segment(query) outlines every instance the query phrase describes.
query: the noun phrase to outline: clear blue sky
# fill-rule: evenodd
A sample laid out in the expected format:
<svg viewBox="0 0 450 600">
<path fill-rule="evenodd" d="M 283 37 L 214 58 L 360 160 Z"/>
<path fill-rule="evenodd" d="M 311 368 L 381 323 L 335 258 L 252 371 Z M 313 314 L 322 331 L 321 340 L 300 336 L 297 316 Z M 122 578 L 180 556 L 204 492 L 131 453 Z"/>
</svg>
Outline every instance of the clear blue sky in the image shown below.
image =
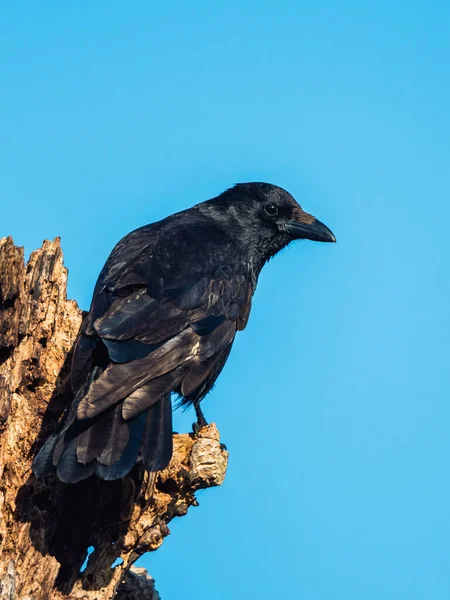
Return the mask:
<svg viewBox="0 0 450 600">
<path fill-rule="evenodd" d="M 262 1 L 109 2 L 4 2 L 0 22 L 1 124 L 0 169 L 1 235 L 11 234 L 27 251 L 60 234 L 70 275 L 68 293 L 87 309 L 96 277 L 113 244 L 132 229 L 214 195 L 238 181 L 264 180 L 286 187 L 301 203 L 335 231 L 337 245 L 297 243 L 272 261 L 262 274 L 248 329 L 239 337 L 220 381 L 204 404 L 206 417 L 217 422 L 231 457 L 224 487 L 199 494 L 200 506 L 170 526 L 173 533 L 159 551 L 140 560 L 155 577 L 164 600 L 213 600 L 263 598 L 315 600 L 438 600 L 450 598 L 449 275 L 450 243 L 450 6 L 448 2 Z M 194 416 L 176 415 L 176 428 L 187 430 Z"/>
</svg>

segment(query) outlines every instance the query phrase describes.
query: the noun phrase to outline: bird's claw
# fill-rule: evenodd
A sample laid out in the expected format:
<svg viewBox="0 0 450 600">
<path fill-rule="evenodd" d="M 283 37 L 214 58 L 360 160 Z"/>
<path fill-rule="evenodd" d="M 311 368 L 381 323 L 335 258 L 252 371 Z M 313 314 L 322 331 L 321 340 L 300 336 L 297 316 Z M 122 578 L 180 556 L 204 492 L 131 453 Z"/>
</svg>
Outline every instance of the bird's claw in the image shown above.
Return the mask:
<svg viewBox="0 0 450 600">
<path fill-rule="evenodd" d="M 202 419 L 198 419 L 197 421 L 192 424 L 192 428 L 195 435 L 198 435 L 202 428 L 206 427 L 208 424 L 205 418 L 203 417 Z"/>
</svg>

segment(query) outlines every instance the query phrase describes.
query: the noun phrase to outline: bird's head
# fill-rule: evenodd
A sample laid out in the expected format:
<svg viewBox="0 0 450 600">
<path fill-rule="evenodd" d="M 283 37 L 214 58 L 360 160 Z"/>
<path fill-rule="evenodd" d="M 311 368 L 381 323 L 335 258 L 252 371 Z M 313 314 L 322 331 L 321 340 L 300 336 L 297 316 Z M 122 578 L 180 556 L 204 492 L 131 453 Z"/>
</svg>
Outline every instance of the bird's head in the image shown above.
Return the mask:
<svg viewBox="0 0 450 600">
<path fill-rule="evenodd" d="M 304 239 L 323 242 L 336 242 L 335 236 L 329 228 L 309 213 L 305 212 L 292 196 L 284 189 L 270 183 L 239 183 L 218 197 L 204 204 L 212 211 L 219 222 L 223 221 L 227 229 L 234 232 L 238 243 L 242 243 L 254 256 L 256 263 L 260 263 L 261 268 L 266 261 L 293 240 Z"/>
</svg>

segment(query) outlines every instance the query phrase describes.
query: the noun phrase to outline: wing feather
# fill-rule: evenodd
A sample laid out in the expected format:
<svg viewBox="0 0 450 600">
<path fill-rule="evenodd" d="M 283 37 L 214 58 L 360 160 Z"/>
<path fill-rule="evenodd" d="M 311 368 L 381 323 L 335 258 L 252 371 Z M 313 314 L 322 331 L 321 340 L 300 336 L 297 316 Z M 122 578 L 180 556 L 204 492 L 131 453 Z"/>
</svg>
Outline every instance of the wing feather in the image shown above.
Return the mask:
<svg viewBox="0 0 450 600">
<path fill-rule="evenodd" d="M 80 402 L 77 412 L 77 419 L 91 418 L 123 399 L 143 385 L 148 381 L 171 371 L 183 363 L 195 357 L 198 353 L 199 337 L 193 330 L 189 328 L 167 342 L 156 350 L 145 357 L 121 364 L 111 363 L 90 386 L 87 393 Z"/>
</svg>

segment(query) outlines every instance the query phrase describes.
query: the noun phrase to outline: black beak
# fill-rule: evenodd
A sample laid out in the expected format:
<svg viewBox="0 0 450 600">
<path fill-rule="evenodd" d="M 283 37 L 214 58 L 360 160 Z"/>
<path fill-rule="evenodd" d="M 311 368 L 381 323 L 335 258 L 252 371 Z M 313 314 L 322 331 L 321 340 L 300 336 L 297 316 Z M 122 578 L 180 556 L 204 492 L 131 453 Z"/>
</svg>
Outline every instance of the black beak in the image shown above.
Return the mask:
<svg viewBox="0 0 450 600">
<path fill-rule="evenodd" d="M 307 239 L 322 242 L 336 242 L 336 238 L 330 229 L 319 220 L 315 219 L 311 224 L 304 223 L 297 221 L 288 221 L 285 225 L 285 229 L 290 235 L 296 239 Z"/>
</svg>

